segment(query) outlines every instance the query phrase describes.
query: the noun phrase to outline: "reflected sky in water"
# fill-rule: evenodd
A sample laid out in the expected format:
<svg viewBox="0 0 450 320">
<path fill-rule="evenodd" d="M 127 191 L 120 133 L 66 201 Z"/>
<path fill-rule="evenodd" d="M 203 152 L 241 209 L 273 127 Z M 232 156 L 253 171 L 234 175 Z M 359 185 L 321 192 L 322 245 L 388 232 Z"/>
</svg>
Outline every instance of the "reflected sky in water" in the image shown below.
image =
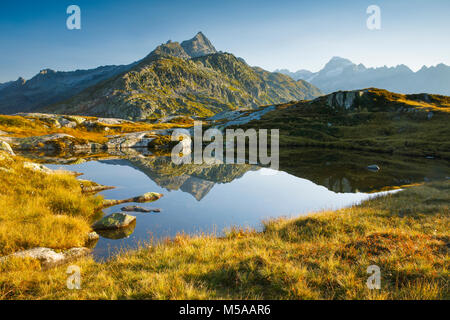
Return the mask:
<svg viewBox="0 0 450 320">
<path fill-rule="evenodd" d="M 136 196 L 150 191 L 163 193 L 164 197 L 154 203 L 136 204 L 145 207 L 161 208 L 161 213 L 130 213 L 137 217 L 136 229 L 128 238 L 117 240 L 101 238 L 94 249 L 94 255 L 98 258 L 106 258 L 121 248 L 134 248 L 140 242 L 152 239 L 156 240 L 182 233 L 195 234 L 201 232 L 214 232 L 220 235 L 224 228 L 235 226 L 262 229 L 261 220 L 282 216 L 296 216 L 315 211 L 340 208 L 357 203 L 374 195 L 359 193 L 336 193 L 305 179 L 299 178 L 287 173 L 264 168 L 248 171 L 242 176 L 228 183 L 216 183 L 197 201 L 195 195 L 180 189 L 170 191 L 158 185 L 144 173 L 130 166 L 113 164 L 103 161 L 92 161 L 81 164 L 67 166 L 59 165 L 48 165 L 51 169 L 62 168 L 84 173 L 81 179 L 89 179 L 105 185 L 116 186 L 116 189 L 105 191 L 101 193 L 106 199 L 121 199 Z M 105 209 L 106 214 L 120 212 L 122 205 Z M 208 185 L 213 185 L 210 181 L 196 178 L 196 183 L 203 181 Z M 182 177 L 172 177 L 175 181 Z"/>
</svg>

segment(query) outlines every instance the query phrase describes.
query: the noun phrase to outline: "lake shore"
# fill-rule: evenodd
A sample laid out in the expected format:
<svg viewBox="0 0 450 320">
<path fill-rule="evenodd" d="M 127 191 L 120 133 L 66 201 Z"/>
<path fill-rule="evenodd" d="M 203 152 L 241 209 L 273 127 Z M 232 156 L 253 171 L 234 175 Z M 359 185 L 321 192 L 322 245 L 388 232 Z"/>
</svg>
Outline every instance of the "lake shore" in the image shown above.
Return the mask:
<svg viewBox="0 0 450 320">
<path fill-rule="evenodd" d="M 9 299 L 261 299 L 449 299 L 447 287 L 448 271 L 450 181 L 446 180 L 412 187 L 400 192 L 364 202 L 360 205 L 335 211 L 323 212 L 300 218 L 267 221 L 263 232 L 232 230 L 220 238 L 213 235 L 193 236 L 178 236 L 154 246 L 143 245 L 141 249 L 124 252 L 102 264 L 88 257 L 72 262 L 81 268 L 82 290 L 66 289 L 67 265 L 42 271 L 39 263 L 32 259 L 16 259 L 0 264 L 0 299 Z M 17 175 L 2 174 L 3 183 L 10 194 L 3 195 L 2 208 L 15 208 L 8 216 L 3 216 L 1 243 L 2 255 L 31 246 L 47 246 L 60 249 L 83 245 L 90 230 L 90 222 L 101 199 L 91 195 L 83 195 L 75 177 L 66 174 L 48 175 L 30 170 L 21 169 L 24 159 L 11 157 L 2 152 L 1 168 L 16 170 Z M 369 290 L 366 285 L 367 269 L 372 264 L 381 268 L 381 290 Z M 46 208 L 48 214 L 42 216 L 36 215 L 37 209 L 28 206 L 41 202 L 40 212 Z M 38 190 L 57 190 L 58 200 L 42 193 Z M 36 201 L 24 201 L 24 196 L 32 192 Z M 47 220 L 52 223 L 30 223 L 30 219 Z M 14 179 L 15 187 L 7 187 L 8 179 Z M 53 208 L 43 202 L 53 199 Z M 19 229 L 21 237 L 11 237 Z"/>
</svg>

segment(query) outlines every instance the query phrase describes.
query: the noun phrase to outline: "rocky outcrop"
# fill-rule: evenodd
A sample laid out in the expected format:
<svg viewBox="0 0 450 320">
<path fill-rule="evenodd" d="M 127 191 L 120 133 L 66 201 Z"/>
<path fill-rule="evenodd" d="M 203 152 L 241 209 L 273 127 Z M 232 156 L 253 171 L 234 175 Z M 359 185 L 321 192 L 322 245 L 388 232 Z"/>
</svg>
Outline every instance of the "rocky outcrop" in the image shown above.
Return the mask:
<svg viewBox="0 0 450 320">
<path fill-rule="evenodd" d="M 9 141 L 14 147 L 14 149 L 21 150 L 45 150 L 50 151 L 73 150 L 84 150 L 88 151 L 101 150 L 102 146 L 101 144 L 89 142 L 85 140 L 78 139 L 68 134 L 60 133 L 51 134 L 40 136 L 34 136 L 22 138 L 18 137 L 9 137 Z"/>
<path fill-rule="evenodd" d="M 64 264 L 89 254 L 91 250 L 85 247 L 73 248 L 59 252 L 49 248 L 40 247 L 17 252 L 7 256 L 0 258 L 0 263 L 5 262 L 11 258 L 24 258 L 35 259 L 39 261 L 43 269 L 47 269 L 53 267 Z"/>
<path fill-rule="evenodd" d="M 147 148 L 149 145 L 157 136 L 154 131 L 147 131 L 145 132 L 137 132 L 114 136 L 110 136 L 108 141 L 105 145 L 107 150 L 114 149 L 137 148 Z"/>
<path fill-rule="evenodd" d="M 136 220 L 136 217 L 122 213 L 113 213 L 101 219 L 95 223 L 93 224 L 92 228 L 95 230 L 106 230 L 123 228 L 127 227 Z"/>
<path fill-rule="evenodd" d="M 343 109 L 348 110 L 357 106 L 355 102 L 356 102 L 357 98 L 361 97 L 367 92 L 369 91 L 366 90 L 358 90 L 354 91 L 341 91 L 327 95 L 327 105 L 334 108 L 339 109 Z"/>
<path fill-rule="evenodd" d="M 23 167 L 38 172 L 46 174 L 65 174 L 69 175 L 78 176 L 82 175 L 82 173 L 74 172 L 76 171 L 60 170 L 52 170 L 41 164 L 30 162 L 23 162 Z"/>
<path fill-rule="evenodd" d="M 118 150 L 130 148 L 148 148 L 154 140 L 163 136 L 171 134 L 172 129 L 162 129 L 160 130 L 145 131 L 117 134 L 113 134 L 106 136 L 109 141 L 100 143 L 90 141 L 82 138 L 78 138 L 66 133 L 53 133 L 44 135 L 25 137 L 1 136 L 0 140 L 10 144 L 17 150 L 63 151 L 78 152 L 95 152 L 109 150 Z M 16 115 L 23 117 L 28 121 L 34 122 L 39 121 L 39 125 L 50 130 L 54 128 L 58 129 L 63 127 L 70 128 L 79 129 L 81 133 L 86 130 L 99 132 L 120 128 L 121 125 L 127 124 L 132 125 L 136 123 L 126 120 L 114 118 L 90 118 L 75 116 L 34 113 L 22 113 Z M 76 136 L 82 136 L 82 133 Z"/>
</svg>

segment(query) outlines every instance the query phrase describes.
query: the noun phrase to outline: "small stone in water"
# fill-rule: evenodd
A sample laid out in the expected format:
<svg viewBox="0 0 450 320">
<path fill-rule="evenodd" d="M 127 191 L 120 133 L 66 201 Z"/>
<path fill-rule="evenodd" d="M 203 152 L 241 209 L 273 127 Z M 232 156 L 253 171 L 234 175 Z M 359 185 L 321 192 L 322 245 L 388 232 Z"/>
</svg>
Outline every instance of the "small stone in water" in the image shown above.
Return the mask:
<svg viewBox="0 0 450 320">
<path fill-rule="evenodd" d="M 155 212 L 159 212 L 162 210 L 158 208 L 145 208 L 137 206 L 124 206 L 126 207 L 122 207 L 121 210 L 127 212 L 142 212 L 146 213 Z"/>
</svg>

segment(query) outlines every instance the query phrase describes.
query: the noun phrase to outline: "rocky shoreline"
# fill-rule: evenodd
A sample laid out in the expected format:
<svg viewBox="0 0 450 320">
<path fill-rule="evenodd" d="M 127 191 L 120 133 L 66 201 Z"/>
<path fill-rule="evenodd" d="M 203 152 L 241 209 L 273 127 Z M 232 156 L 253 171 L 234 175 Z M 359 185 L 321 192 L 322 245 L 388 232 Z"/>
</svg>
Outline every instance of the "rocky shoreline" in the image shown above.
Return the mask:
<svg viewBox="0 0 450 320">
<path fill-rule="evenodd" d="M 12 259 L 33 259 L 39 261 L 42 270 L 52 268 L 72 261 L 90 254 L 92 250 L 99 238 L 99 234 L 95 231 L 104 232 L 116 232 L 120 229 L 125 229 L 137 221 L 134 216 L 120 212 L 111 214 L 103 217 L 94 222 L 91 227 L 93 229 L 87 234 L 85 246 L 69 248 L 62 250 L 58 250 L 46 247 L 36 247 L 18 251 L 2 257 L 0 257 L 0 264 L 6 263 Z M 21 161 L 24 169 L 34 171 L 44 175 L 50 175 L 59 174 L 77 177 L 83 174 L 77 172 L 62 170 L 53 170 L 41 164 L 19 160 L 16 156 L 10 145 L 4 141 L 0 141 L 0 159 L 6 159 L 9 161 Z M 132 202 L 143 203 L 156 201 L 164 195 L 154 192 L 150 192 L 142 195 L 127 199 L 119 200 L 108 199 L 101 202 L 98 210 L 120 204 Z M 78 180 L 81 190 L 83 194 L 94 194 L 104 190 L 112 189 L 112 186 L 105 186 L 89 180 Z M 0 168 L 7 173 L 13 173 L 13 169 L 1 167 Z M 128 210 L 130 213 L 134 210 Z"/>
<path fill-rule="evenodd" d="M 25 137 L 21 137 L 4 131 L 0 132 L 0 140 L 9 144 L 13 149 L 18 150 L 68 151 L 75 152 L 93 152 L 117 150 L 132 148 L 148 148 L 160 142 L 162 136 L 164 141 L 171 141 L 169 136 L 174 129 L 162 129 L 117 133 L 117 130 L 123 130 L 123 126 L 136 127 L 145 126 L 145 124 L 121 119 L 109 118 L 99 118 L 37 113 L 20 113 L 15 115 L 33 123 L 39 122 L 43 129 L 73 129 L 82 132 L 102 134 L 101 135 L 103 141 L 93 141 L 87 138 L 79 137 L 66 133 L 60 132 L 41 135 L 34 135 Z"/>
</svg>

